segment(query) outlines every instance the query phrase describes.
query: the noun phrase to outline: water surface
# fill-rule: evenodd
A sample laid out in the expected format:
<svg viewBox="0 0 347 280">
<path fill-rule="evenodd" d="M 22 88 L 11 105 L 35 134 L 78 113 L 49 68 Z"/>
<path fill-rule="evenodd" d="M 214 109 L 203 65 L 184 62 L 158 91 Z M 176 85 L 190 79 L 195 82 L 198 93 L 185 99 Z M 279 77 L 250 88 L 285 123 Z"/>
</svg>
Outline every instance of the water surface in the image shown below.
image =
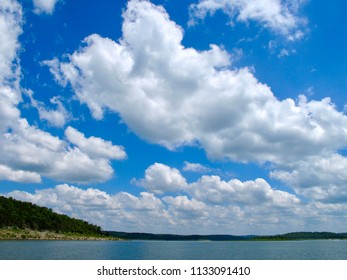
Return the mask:
<svg viewBox="0 0 347 280">
<path fill-rule="evenodd" d="M 341 240 L 337 241 L 331 240 L 316 240 L 312 241 L 243 241 L 221 242 L 177 241 L 0 241 L 0 259 L 5 260 L 107 260 L 221 260 L 347 260 L 347 240 Z"/>
</svg>

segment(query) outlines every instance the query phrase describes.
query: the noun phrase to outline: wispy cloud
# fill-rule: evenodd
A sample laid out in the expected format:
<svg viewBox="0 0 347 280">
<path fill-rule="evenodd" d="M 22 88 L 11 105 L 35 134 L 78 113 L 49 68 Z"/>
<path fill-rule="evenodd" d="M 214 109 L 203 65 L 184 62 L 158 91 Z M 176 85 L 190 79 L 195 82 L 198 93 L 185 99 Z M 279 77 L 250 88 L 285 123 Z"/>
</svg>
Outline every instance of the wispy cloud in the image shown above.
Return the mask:
<svg viewBox="0 0 347 280">
<path fill-rule="evenodd" d="M 229 16 L 231 25 L 234 21 L 243 22 L 254 21 L 267 28 L 280 34 L 287 36 L 289 40 L 294 40 L 301 39 L 303 35 L 302 31 L 299 29 L 305 24 L 306 20 L 300 17 L 297 13 L 302 1 L 294 0 L 280 1 L 282 0 L 201 0 L 196 4 L 192 4 L 190 7 L 190 13 L 191 15 L 190 24 L 195 24 L 197 20 L 202 19 L 209 15 L 213 15 L 216 11 L 220 10 Z"/>
<path fill-rule="evenodd" d="M 54 11 L 55 7 L 59 0 L 33 0 L 34 7 L 34 12 L 38 14 L 42 14 L 43 13 L 48 14 L 52 14 Z"/>
<path fill-rule="evenodd" d="M 207 173 L 212 171 L 212 169 L 203 165 L 199 163 L 191 163 L 186 161 L 184 162 L 183 171 L 193 172 L 202 173 Z"/>
</svg>

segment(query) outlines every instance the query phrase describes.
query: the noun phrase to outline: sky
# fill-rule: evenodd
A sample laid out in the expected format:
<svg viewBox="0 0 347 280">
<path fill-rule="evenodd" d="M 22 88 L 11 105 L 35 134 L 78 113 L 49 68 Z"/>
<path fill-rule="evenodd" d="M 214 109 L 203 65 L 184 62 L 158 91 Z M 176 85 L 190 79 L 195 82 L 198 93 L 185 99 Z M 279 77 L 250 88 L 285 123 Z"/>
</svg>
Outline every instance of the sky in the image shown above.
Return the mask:
<svg viewBox="0 0 347 280">
<path fill-rule="evenodd" d="M 346 1 L 278 0 L 125 0 L 82 1 L 62 0 L 0 0 L 0 194 L 50 208 L 55 211 L 99 225 L 105 230 L 183 234 L 276 234 L 297 231 L 347 232 L 347 39 Z"/>
</svg>

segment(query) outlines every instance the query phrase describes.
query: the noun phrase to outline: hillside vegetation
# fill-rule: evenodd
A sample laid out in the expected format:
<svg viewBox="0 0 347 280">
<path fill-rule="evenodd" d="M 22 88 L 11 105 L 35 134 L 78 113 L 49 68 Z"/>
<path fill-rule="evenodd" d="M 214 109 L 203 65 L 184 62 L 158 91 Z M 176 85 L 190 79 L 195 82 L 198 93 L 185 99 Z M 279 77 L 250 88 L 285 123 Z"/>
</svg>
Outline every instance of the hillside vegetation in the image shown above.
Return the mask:
<svg viewBox="0 0 347 280">
<path fill-rule="evenodd" d="M 65 215 L 55 213 L 51 209 L 35 205 L 29 202 L 24 202 L 13 199 L 0 196 L 0 228 L 4 229 L 7 228 L 23 229 L 39 231 L 49 231 L 57 233 L 73 233 L 87 235 L 101 235 L 101 228 L 98 226 L 90 224 L 85 221 L 69 217 Z"/>
<path fill-rule="evenodd" d="M 280 240 L 278 241 L 285 240 L 316 240 L 333 239 L 337 239 L 341 240 L 343 239 L 347 239 L 347 233 L 322 232 L 291 232 L 293 233 L 288 233 L 280 235 L 264 236 L 256 236 L 252 239 L 261 240 Z"/>
</svg>

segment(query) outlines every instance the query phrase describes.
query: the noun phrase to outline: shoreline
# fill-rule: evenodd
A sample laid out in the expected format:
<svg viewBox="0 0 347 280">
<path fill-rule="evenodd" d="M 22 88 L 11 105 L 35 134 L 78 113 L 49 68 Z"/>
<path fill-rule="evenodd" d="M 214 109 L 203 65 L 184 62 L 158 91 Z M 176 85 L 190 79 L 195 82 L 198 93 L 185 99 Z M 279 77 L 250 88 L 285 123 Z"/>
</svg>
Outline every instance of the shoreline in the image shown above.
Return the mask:
<svg viewBox="0 0 347 280">
<path fill-rule="evenodd" d="M 103 234 L 88 234 L 68 232 L 55 232 L 46 230 L 42 231 L 30 229 L 25 229 L 6 227 L 8 228 L 0 228 L 0 241 L 40 240 L 83 241 L 188 241 L 211 242 L 226 241 L 230 242 L 237 241 L 249 242 L 264 241 L 274 241 L 278 242 L 283 241 L 295 241 L 318 240 L 333 240 L 337 241 L 342 240 L 347 240 L 346 236 L 339 236 L 339 234 L 335 234 L 335 236 L 323 236 L 320 234 L 316 236 L 317 233 L 312 233 L 304 237 L 294 233 L 295 237 L 290 234 L 267 236 L 235 236 L 213 235 L 208 235 L 204 236 L 196 235 L 185 236 L 165 234 L 128 233 L 120 232 L 106 232 Z"/>
<path fill-rule="evenodd" d="M 67 240 L 76 241 L 88 241 L 86 240 L 95 241 L 116 241 L 121 240 L 120 238 L 104 236 L 97 236 L 89 235 L 91 236 L 75 233 L 60 233 L 49 231 L 40 231 L 29 229 L 20 229 L 2 228 L 0 231 L 0 241 L 23 240 L 60 240 L 69 241 Z"/>
</svg>

